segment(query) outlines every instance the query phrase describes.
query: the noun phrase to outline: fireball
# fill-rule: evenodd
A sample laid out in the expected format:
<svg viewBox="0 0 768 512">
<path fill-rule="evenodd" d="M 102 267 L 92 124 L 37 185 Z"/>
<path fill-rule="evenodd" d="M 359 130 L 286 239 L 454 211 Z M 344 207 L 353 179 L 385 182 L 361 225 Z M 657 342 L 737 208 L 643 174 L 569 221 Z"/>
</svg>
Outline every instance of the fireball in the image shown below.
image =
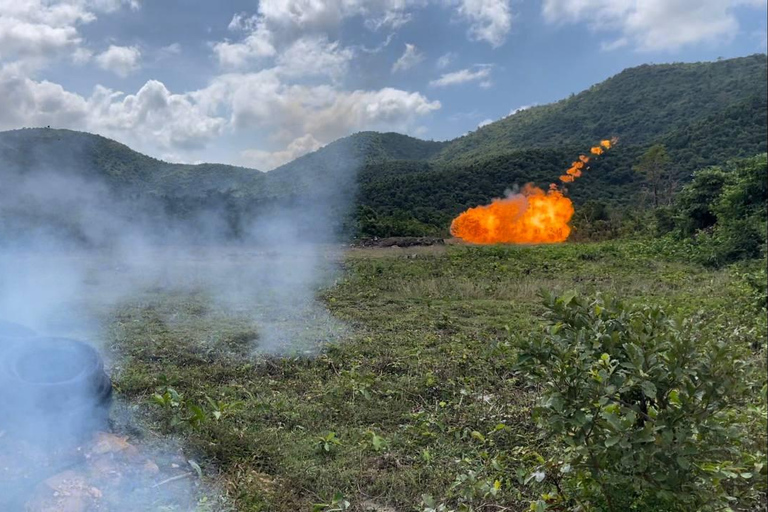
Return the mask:
<svg viewBox="0 0 768 512">
<path fill-rule="evenodd" d="M 451 226 L 451 234 L 467 242 L 478 244 L 512 243 L 517 244 L 557 243 L 567 240 L 571 230 L 569 223 L 574 213 L 573 204 L 553 182 L 547 192 L 530 184 L 526 185 L 520 193 L 510 195 L 504 198 L 495 199 L 489 204 L 468 209 L 453 220 Z M 559 178 L 562 183 L 570 183 L 583 174 L 591 157 L 581 154 Z M 599 145 L 591 148 L 590 153 L 598 157 L 617 143 L 615 139 L 602 140 Z"/>
</svg>

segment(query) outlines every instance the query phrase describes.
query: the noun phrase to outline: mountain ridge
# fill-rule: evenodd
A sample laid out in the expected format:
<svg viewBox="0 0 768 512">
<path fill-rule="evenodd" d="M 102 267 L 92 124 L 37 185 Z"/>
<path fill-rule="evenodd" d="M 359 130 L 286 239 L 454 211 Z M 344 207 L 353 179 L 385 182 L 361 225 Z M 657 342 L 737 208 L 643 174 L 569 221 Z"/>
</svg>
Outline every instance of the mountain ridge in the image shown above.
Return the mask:
<svg viewBox="0 0 768 512">
<path fill-rule="evenodd" d="M 765 54 L 713 62 L 680 64 L 644 65 L 628 69 L 580 93 L 554 103 L 526 109 L 451 141 L 427 141 L 394 132 L 360 132 L 344 137 L 268 172 L 223 164 L 173 164 L 144 155 L 111 139 L 83 132 L 45 128 L 30 128 L 0 132 L 0 173 L 23 173 L 34 167 L 54 165 L 59 172 L 101 179 L 121 195 L 145 195 L 161 199 L 171 209 L 187 213 L 212 202 L 230 211 L 259 209 L 256 205 L 311 201 L 312 196 L 346 204 L 354 196 L 355 222 L 375 218 L 386 232 L 409 231 L 445 232 L 452 216 L 469 206 L 480 204 L 502 195 L 506 189 L 529 182 L 545 186 L 556 178 L 575 156 L 600 139 L 618 135 L 620 144 L 574 187 L 573 198 L 577 204 L 591 199 L 624 206 L 632 203 L 643 182 L 631 169 L 647 146 L 664 142 L 672 160 L 670 176 L 677 183 L 685 182 L 695 169 L 766 151 L 768 103 Z M 366 234 L 380 234 L 374 229 Z"/>
</svg>

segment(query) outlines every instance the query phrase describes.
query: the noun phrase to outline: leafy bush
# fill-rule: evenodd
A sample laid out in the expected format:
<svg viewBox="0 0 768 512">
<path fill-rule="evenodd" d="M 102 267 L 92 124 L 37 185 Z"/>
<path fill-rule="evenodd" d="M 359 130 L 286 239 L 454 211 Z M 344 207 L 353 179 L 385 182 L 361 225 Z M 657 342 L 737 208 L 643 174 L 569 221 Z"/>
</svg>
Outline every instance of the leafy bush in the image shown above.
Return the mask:
<svg viewBox="0 0 768 512">
<path fill-rule="evenodd" d="M 722 168 L 716 167 L 705 169 L 696 173 L 693 180 L 683 188 L 676 201 L 676 222 L 679 233 L 685 236 L 693 235 L 698 249 L 695 259 L 705 265 L 720 266 L 743 260 L 759 258 L 765 254 L 766 236 L 766 207 L 768 199 L 768 183 L 765 178 L 768 167 L 765 154 L 735 161 Z"/>
<path fill-rule="evenodd" d="M 715 202 L 720 195 L 727 179 L 727 175 L 720 167 L 712 167 L 697 171 L 694 175 L 692 181 L 683 188 L 675 200 L 679 211 L 679 222 L 681 230 L 685 235 L 692 235 L 697 231 L 711 227 L 716 223 L 717 217 L 712 210 Z"/>
<path fill-rule="evenodd" d="M 756 391 L 750 387 L 749 348 L 703 337 L 694 320 L 680 321 L 668 317 L 659 307 L 629 307 L 617 301 L 584 297 L 571 293 L 558 298 L 547 294 L 545 301 L 551 325 L 546 331 L 522 340 L 518 365 L 541 386 L 541 399 L 536 411 L 537 423 L 554 444 L 553 455 L 533 474 L 548 490 L 532 508 L 540 511 L 550 506 L 575 510 L 726 510 L 735 497 L 749 502 L 756 487 L 764 486 L 764 446 L 752 445 L 744 434 L 747 423 L 765 423 L 765 409 L 742 403 Z"/>
</svg>

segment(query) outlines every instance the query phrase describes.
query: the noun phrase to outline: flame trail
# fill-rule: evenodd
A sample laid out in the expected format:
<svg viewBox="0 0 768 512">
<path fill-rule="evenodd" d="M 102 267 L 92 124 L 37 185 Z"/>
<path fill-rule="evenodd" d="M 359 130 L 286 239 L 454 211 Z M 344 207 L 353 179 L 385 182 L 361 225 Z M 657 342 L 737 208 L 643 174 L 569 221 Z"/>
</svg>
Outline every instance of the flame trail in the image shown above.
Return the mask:
<svg viewBox="0 0 768 512">
<path fill-rule="evenodd" d="M 451 234 L 467 242 L 479 244 L 512 243 L 520 244 L 533 243 L 556 243 L 565 241 L 571 232 L 569 224 L 574 212 L 573 203 L 556 184 L 551 183 L 547 192 L 530 184 L 526 185 L 520 193 L 503 198 L 494 199 L 491 204 L 468 209 L 453 220 L 451 227 Z M 593 157 L 581 155 L 559 179 L 564 183 L 571 183 L 588 169 L 587 165 Z M 616 144 L 616 138 L 609 140 L 602 140 L 600 144 L 591 148 L 590 153 L 595 156 L 599 156 Z"/>
</svg>

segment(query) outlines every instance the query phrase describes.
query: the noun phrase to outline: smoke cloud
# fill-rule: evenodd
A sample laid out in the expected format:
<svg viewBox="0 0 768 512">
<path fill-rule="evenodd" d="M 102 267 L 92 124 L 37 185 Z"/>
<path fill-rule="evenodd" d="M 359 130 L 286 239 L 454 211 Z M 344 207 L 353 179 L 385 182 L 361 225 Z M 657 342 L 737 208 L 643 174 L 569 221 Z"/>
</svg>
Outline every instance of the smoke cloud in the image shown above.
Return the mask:
<svg viewBox="0 0 768 512">
<path fill-rule="evenodd" d="M 92 171 L 87 147 L 69 147 L 65 158 L 44 146 L 3 148 L 4 153 L 24 153 L 0 169 L 4 186 L 0 190 L 0 321 L 0 380 L 0 459 L 9 470 L 0 474 L 0 496 L 9 488 L 1 510 L 62 510 L 62 502 L 39 500 L 41 486 L 60 497 L 67 493 L 87 503 L 110 503 L 109 510 L 134 510 L 142 500 L 185 507 L 195 492 L 189 478 L 152 488 L 165 474 L 152 468 L 156 461 L 174 461 L 178 472 L 190 469 L 176 447 L 137 446 L 111 433 L 100 411 L 106 402 L 89 402 L 66 422 L 49 422 L 51 397 L 27 386 L 11 385 L 3 379 L 2 366 L 22 367 L 17 361 L 25 357 L 24 378 L 45 383 L 70 381 L 83 372 L 83 346 L 95 347 L 105 358 L 106 373 L 120 363 L 120 354 L 112 354 L 105 345 L 104 318 L 150 291 L 155 294 L 191 293 L 202 295 L 219 309 L 253 326 L 252 355 L 312 354 L 343 336 L 345 326 L 332 317 L 316 297 L 318 289 L 334 281 L 340 222 L 349 206 L 358 160 L 348 155 L 337 154 L 336 183 L 313 187 L 312 178 L 276 175 L 270 179 L 273 187 L 291 185 L 295 192 L 254 205 L 233 212 L 232 203 L 202 202 L 176 208 L 166 200 Z M 117 395 L 111 422 L 123 425 L 136 423 L 129 407 Z M 94 469 L 94 462 L 120 464 L 121 483 L 109 480 L 110 468 Z M 13 336 L 16 323 L 32 330 L 35 336 Z M 17 422 L 25 425 L 23 437 L 14 426 Z M 85 341 L 87 345 L 75 345 L 70 339 Z M 10 477 L 19 470 L 22 480 Z"/>
</svg>

